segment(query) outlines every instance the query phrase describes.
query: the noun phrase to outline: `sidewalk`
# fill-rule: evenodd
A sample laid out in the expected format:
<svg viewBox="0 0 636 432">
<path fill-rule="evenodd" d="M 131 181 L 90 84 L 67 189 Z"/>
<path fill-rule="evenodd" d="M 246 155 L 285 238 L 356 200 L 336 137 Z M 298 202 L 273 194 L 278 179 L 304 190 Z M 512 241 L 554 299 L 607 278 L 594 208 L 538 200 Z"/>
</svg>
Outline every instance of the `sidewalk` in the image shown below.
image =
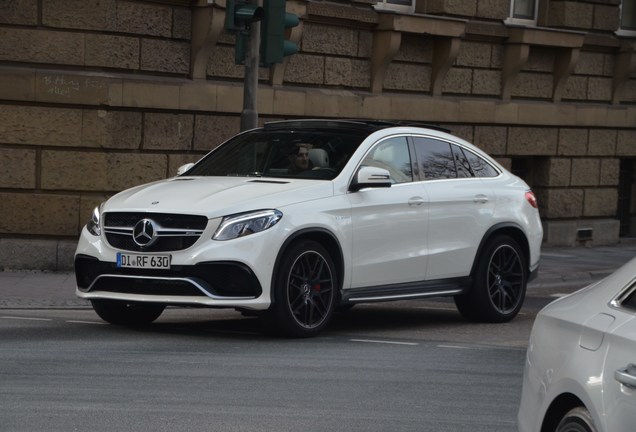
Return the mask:
<svg viewBox="0 0 636 432">
<path fill-rule="evenodd" d="M 75 293 L 75 275 L 71 272 L 12 271 L 0 272 L 0 309 L 27 309 L 50 308 L 67 308 L 90 307 L 89 301 L 76 298 Z"/>
<path fill-rule="evenodd" d="M 543 249 L 538 278 L 529 284 L 527 295 L 531 297 L 544 297 L 552 295 L 572 292 L 606 276 L 636 256 L 636 239 L 624 239 L 620 244 L 612 246 L 564 248 L 547 247 Z M 79 308 L 90 307 L 88 302 L 75 297 L 75 278 L 72 272 L 57 273 L 34 271 L 0 271 L 0 309 L 66 308 Z"/>
</svg>

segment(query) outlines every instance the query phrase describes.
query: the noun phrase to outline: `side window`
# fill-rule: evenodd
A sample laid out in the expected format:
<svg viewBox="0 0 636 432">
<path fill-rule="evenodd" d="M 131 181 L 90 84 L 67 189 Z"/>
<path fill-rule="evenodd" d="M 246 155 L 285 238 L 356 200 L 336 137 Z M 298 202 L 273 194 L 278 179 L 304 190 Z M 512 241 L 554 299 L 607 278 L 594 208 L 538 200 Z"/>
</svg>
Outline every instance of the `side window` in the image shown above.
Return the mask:
<svg viewBox="0 0 636 432">
<path fill-rule="evenodd" d="M 455 162 L 458 177 L 463 178 L 472 177 L 474 176 L 472 172 L 470 164 L 463 151 L 459 146 L 455 145 L 451 145 Z"/>
<path fill-rule="evenodd" d="M 499 175 L 499 172 L 489 163 L 480 157 L 473 153 L 464 149 L 463 151 L 470 164 L 471 168 L 473 172 L 476 177 L 495 177 Z"/>
<path fill-rule="evenodd" d="M 634 290 L 621 304 L 622 306 L 630 309 L 636 311 L 636 290 Z"/>
<path fill-rule="evenodd" d="M 398 137 L 385 140 L 376 145 L 365 158 L 362 164 L 368 166 L 372 166 L 385 169 L 389 171 L 392 183 L 400 183 L 411 182 L 413 178 L 412 173 L 411 159 L 409 153 L 407 141 L 405 137 Z"/>
<path fill-rule="evenodd" d="M 420 174 L 426 179 L 440 179 L 457 178 L 457 171 L 455 165 L 455 158 L 451 150 L 451 146 L 449 143 L 429 138 L 418 137 L 414 137 L 415 148 Z"/>
</svg>

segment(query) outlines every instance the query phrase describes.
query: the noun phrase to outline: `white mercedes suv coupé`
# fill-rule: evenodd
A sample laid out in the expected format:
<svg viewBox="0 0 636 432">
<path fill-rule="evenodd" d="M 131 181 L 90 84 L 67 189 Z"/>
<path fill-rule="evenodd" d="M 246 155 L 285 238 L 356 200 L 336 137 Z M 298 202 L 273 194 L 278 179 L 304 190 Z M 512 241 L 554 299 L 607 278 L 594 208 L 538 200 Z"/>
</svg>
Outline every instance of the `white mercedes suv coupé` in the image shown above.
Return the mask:
<svg viewBox="0 0 636 432">
<path fill-rule="evenodd" d="M 145 325 L 157 319 L 167 305 L 230 308 L 261 315 L 286 334 L 298 337 L 314 336 L 327 326 L 335 309 L 358 303 L 452 296 L 461 314 L 471 321 L 506 322 L 515 316 L 523 304 L 527 283 L 537 272 L 542 234 L 537 202 L 529 186 L 475 146 L 435 127 L 362 120 L 297 120 L 268 123 L 263 127 L 241 133 L 220 145 L 196 163 L 181 167 L 178 176 L 125 190 L 98 206 L 82 232 L 75 256 L 77 296 L 90 300 L 96 313 L 107 322 L 123 325 Z"/>
</svg>

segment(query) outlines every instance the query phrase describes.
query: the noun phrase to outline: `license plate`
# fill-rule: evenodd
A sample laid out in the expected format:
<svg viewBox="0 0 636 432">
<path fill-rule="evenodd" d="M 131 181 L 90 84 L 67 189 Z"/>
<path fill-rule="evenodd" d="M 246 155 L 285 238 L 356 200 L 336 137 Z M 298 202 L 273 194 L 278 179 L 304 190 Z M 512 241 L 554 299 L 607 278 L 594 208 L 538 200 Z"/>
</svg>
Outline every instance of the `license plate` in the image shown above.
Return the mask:
<svg viewBox="0 0 636 432">
<path fill-rule="evenodd" d="M 131 268 L 154 269 L 170 269 L 171 263 L 171 255 L 153 255 L 133 254 L 117 253 L 117 268 Z"/>
</svg>

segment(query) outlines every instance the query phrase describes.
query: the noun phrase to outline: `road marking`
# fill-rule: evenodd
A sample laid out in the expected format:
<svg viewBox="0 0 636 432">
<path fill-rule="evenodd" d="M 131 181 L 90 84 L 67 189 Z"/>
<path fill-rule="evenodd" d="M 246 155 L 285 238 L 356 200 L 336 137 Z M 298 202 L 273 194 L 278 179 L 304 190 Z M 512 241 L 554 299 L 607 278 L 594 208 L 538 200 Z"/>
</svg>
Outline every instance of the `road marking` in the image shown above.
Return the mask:
<svg viewBox="0 0 636 432">
<path fill-rule="evenodd" d="M 452 311 L 457 312 L 457 308 L 448 307 L 450 308 L 440 307 L 428 307 L 423 306 L 419 307 L 414 308 L 416 309 L 422 310 L 439 311 Z M 523 312 L 519 312 L 518 315 L 528 315 L 527 313 Z"/>
<path fill-rule="evenodd" d="M 66 323 L 88 324 L 103 325 L 107 325 L 107 323 L 101 322 L 88 321 L 74 320 L 67 320 Z"/>
<path fill-rule="evenodd" d="M 568 254 L 553 252 L 548 252 L 542 251 L 541 254 L 542 257 L 546 257 L 563 258 L 573 258 L 576 256 L 572 254 Z"/>
<path fill-rule="evenodd" d="M 549 297 L 555 298 L 559 298 L 569 295 L 565 293 L 555 293 L 553 295 L 552 293 Z"/>
<path fill-rule="evenodd" d="M 23 320 L 42 321 L 52 321 L 52 319 L 46 318 L 25 317 L 24 317 L 4 316 L 0 317 L 0 318 L 4 319 Z"/>
<path fill-rule="evenodd" d="M 416 346 L 420 344 L 418 343 L 405 342 L 387 341 L 377 340 L 357 339 L 350 339 L 351 342 L 371 343 L 380 344 L 388 344 L 399 345 Z"/>
<path fill-rule="evenodd" d="M 478 348 L 465 346 L 455 345 L 437 345 L 438 348 L 460 349 L 467 349 L 465 350 L 474 349 L 480 349 Z"/>
</svg>

